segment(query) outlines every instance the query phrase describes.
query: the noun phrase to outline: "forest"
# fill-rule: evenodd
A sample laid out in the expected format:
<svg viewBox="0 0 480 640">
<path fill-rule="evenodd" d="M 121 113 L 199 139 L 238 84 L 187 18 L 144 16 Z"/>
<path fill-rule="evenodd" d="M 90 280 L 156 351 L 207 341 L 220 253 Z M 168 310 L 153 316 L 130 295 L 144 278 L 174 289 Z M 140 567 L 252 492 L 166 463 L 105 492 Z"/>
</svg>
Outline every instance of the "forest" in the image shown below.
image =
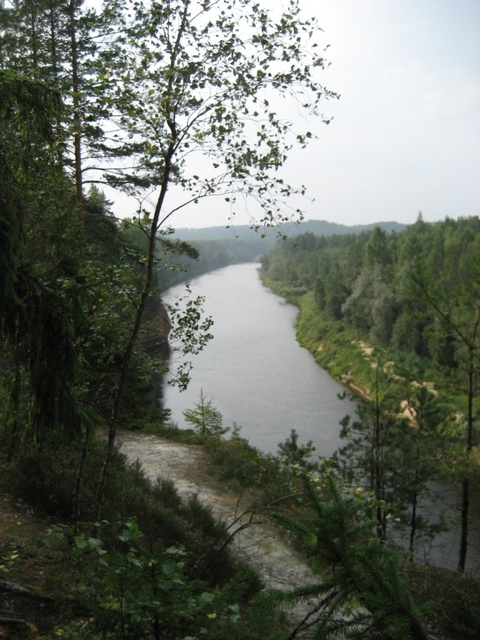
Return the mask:
<svg viewBox="0 0 480 640">
<path fill-rule="evenodd" d="M 172 0 L 167 3 L 106 1 L 96 10 L 80 0 L 14 0 L 0 3 L 0 474 L 2 509 L 0 516 L 0 636 L 8 638 L 92 640 L 139 639 L 285 640 L 296 637 L 428 638 L 428 628 L 440 628 L 444 638 L 478 636 L 480 607 L 475 578 L 464 571 L 461 551 L 458 574 L 426 571 L 387 543 L 387 486 L 375 468 L 373 488 L 357 493 L 349 483 L 348 452 L 328 469 L 311 464 L 308 444 L 300 446 L 293 432 L 276 457 L 262 456 L 233 431 L 229 439 L 222 438 L 223 426 L 208 427 L 215 408 L 202 403 L 191 411 L 193 430 L 179 434 L 156 401 L 158 376 L 166 371 L 169 334 L 185 353 L 192 356 L 209 342 L 211 321 L 202 315 L 202 299 L 191 300 L 184 311 L 165 315 L 160 293 L 204 248 L 175 237 L 169 221 L 173 213 L 211 196 L 229 208 L 251 198 L 260 209 L 254 227 L 275 227 L 288 220 L 283 204 L 304 188 L 287 185 L 280 172 L 292 145 L 307 146 L 311 131 L 292 128 L 270 103 L 271 92 L 325 123 L 319 103 L 339 97 L 319 81 L 327 62 L 315 39 L 319 29 L 314 20 L 303 18 L 295 0 L 276 18 L 253 1 Z M 361 324 L 361 274 L 375 289 L 375 307 L 357 330 L 385 345 L 392 334 L 407 366 L 438 368 L 468 410 L 445 426 L 450 445 L 462 427 L 467 431 L 467 450 L 450 447 L 444 466 L 461 477 L 467 504 L 476 443 L 474 435 L 477 319 L 463 325 L 476 286 L 465 248 L 476 244 L 474 220 L 451 224 L 451 250 L 439 245 L 434 264 L 450 269 L 459 248 L 457 280 L 418 279 L 425 318 L 407 315 L 407 255 L 431 261 L 416 248 L 431 231 L 421 222 L 404 232 L 410 244 L 377 229 L 360 235 L 337 300 L 334 268 L 351 238 L 302 236 L 262 260 L 268 278 L 304 295 L 326 315 L 328 330 L 338 333 L 345 300 L 352 298 L 348 322 Z M 230 551 L 231 531 L 194 497 L 184 501 L 167 477 L 150 483 L 138 464 L 130 464 L 118 448 L 118 434 L 126 429 L 177 439 L 204 449 L 222 483 L 233 480 L 238 491 L 254 490 L 260 512 L 268 511 L 310 561 L 318 582 L 287 591 L 265 590 L 257 575 Z M 424 457 L 423 436 L 431 434 L 435 405 L 410 450 L 402 449 L 414 477 L 413 492 L 430 477 L 430 460 Z M 293 629 L 282 609 L 301 599 L 315 602 L 303 622 Z M 233 244 L 212 257 L 208 268 L 247 257 L 247 248 Z M 105 191 L 128 194 L 137 203 L 118 220 Z M 180 386 L 188 384 L 188 370 L 178 370 L 174 379 Z M 325 242 L 325 261 L 317 256 L 317 243 Z M 302 260 L 288 261 L 303 242 Z M 393 269 L 403 257 L 404 273 Z M 360 446 L 352 455 L 368 455 Z"/>
<path fill-rule="evenodd" d="M 416 223 L 400 233 L 388 233 L 379 227 L 357 235 L 319 237 L 309 234 L 281 242 L 262 259 L 262 276 L 265 282 L 300 306 L 301 312 L 297 327 L 298 341 L 312 351 L 316 360 L 361 398 L 358 420 L 350 424 L 346 419 L 342 430 L 347 445 L 337 454 L 337 463 L 343 477 L 370 489 L 379 500 L 386 500 L 396 518 L 404 518 L 410 529 L 410 549 L 413 553 L 419 523 L 425 520 L 417 511 L 420 496 L 432 480 L 448 477 L 462 486 L 461 533 L 457 568 L 463 572 L 467 555 L 470 493 L 479 483 L 477 371 L 478 365 L 480 220 L 476 217 L 427 224 L 419 213 Z M 387 512 L 377 512 L 379 535 L 387 536 Z"/>
<path fill-rule="evenodd" d="M 175 230 L 171 238 L 186 242 L 197 251 L 198 256 L 184 255 L 171 255 L 168 250 L 163 252 L 162 257 L 167 268 L 163 270 L 160 281 L 160 290 L 163 291 L 176 284 L 218 268 L 237 263 L 258 261 L 276 242 L 280 238 L 294 238 L 305 233 L 312 233 L 316 235 L 333 235 L 356 234 L 372 230 L 376 225 L 387 231 L 401 231 L 405 225 L 392 222 L 349 226 L 320 220 L 305 220 L 300 223 L 283 222 L 280 227 L 262 227 L 246 225 L 238 225 L 222 227 L 207 227 L 195 229 L 181 228 Z"/>
</svg>

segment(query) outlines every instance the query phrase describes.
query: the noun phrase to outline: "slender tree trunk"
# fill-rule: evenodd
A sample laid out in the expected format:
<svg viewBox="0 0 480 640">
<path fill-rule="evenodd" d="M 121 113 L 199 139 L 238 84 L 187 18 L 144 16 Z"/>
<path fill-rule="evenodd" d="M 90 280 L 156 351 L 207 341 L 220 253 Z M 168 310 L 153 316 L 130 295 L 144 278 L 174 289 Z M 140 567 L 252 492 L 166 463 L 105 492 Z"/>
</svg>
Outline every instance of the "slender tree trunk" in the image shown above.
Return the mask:
<svg viewBox="0 0 480 640">
<path fill-rule="evenodd" d="M 473 444 L 473 424 L 474 420 L 473 413 L 474 384 L 475 364 L 475 344 L 478 328 L 480 321 L 480 308 L 477 315 L 469 346 L 468 384 L 467 395 L 467 420 L 466 443 L 466 453 L 467 461 L 470 456 Z M 457 570 L 462 573 L 465 569 L 468 542 L 469 514 L 469 480 L 467 476 L 462 481 L 461 529 L 461 536 L 458 565 Z"/>
<path fill-rule="evenodd" d="M 419 490 L 418 488 L 419 484 L 419 480 L 420 472 L 419 474 L 420 458 L 420 445 L 417 441 L 415 456 L 415 468 L 413 481 L 412 512 L 410 526 L 409 555 L 410 562 L 413 562 L 415 545 L 415 541 L 417 525 L 417 513 Z M 418 437 L 420 440 L 422 428 L 422 421 L 420 418 L 418 425 Z"/>
<path fill-rule="evenodd" d="M 56 85 L 58 81 L 58 65 L 57 42 L 55 24 L 55 10 L 52 2 L 50 5 L 50 18 L 49 22 L 50 30 L 50 49 L 51 59 L 52 73 Z"/>
<path fill-rule="evenodd" d="M 473 300 L 476 307 L 476 313 L 472 331 L 470 337 L 452 320 L 446 311 L 442 310 L 423 283 L 421 281 L 417 281 L 427 300 L 433 308 L 446 323 L 455 333 L 468 350 L 469 355 L 467 373 L 468 378 L 467 389 L 467 424 L 465 450 L 467 462 L 471 452 L 473 441 L 473 407 L 475 367 L 476 343 L 480 321 L 480 307 L 477 301 Z M 468 541 L 469 495 L 469 481 L 468 477 L 463 477 L 462 484 L 461 527 L 459 557 L 457 570 L 462 573 L 465 569 Z"/>
<path fill-rule="evenodd" d="M 85 463 L 87 458 L 89 441 L 91 430 L 89 426 L 87 426 L 81 454 L 80 464 L 77 476 L 74 497 L 74 505 L 73 514 L 75 526 L 75 532 L 78 533 L 78 528 L 80 512 L 80 495 L 83 482 Z"/>
<path fill-rule="evenodd" d="M 114 399 L 109 429 L 106 456 L 103 467 L 101 479 L 97 493 L 97 520 L 100 520 L 108 477 L 114 453 L 120 406 L 125 388 L 129 368 L 133 351 L 140 329 L 148 297 L 151 291 L 154 272 L 155 250 L 156 235 L 160 216 L 166 194 L 172 168 L 172 161 L 176 144 L 171 142 L 167 154 L 163 176 L 163 181 L 150 229 L 147 265 L 147 270 L 139 304 L 137 308 L 134 325 L 127 343 L 123 357 Z"/>
<path fill-rule="evenodd" d="M 158 596 L 159 588 L 157 582 L 156 567 L 156 563 L 152 561 L 151 566 L 151 575 L 152 595 L 154 600 L 158 600 Z M 160 618 L 157 612 L 156 614 L 155 612 L 153 620 L 153 626 L 154 640 L 161 640 Z M 150 538 L 149 541 L 150 553 L 153 558 L 153 549 L 152 538 Z"/>
<path fill-rule="evenodd" d="M 9 448 L 8 452 L 7 461 L 11 461 L 20 440 L 20 433 L 19 418 L 21 383 L 21 371 L 18 353 L 18 349 L 15 349 L 14 357 L 15 365 L 15 374 L 10 399 L 12 410 L 12 424 Z"/>
<path fill-rule="evenodd" d="M 37 32 L 36 17 L 37 19 L 36 13 L 33 11 L 31 15 L 31 19 L 30 23 L 31 29 L 31 38 L 32 60 L 33 69 L 37 69 L 38 65 L 38 51 Z"/>
<path fill-rule="evenodd" d="M 164 203 L 173 168 L 173 161 L 178 140 L 178 134 L 175 121 L 175 107 L 172 103 L 175 89 L 174 85 L 177 59 L 181 49 L 181 43 L 187 24 L 190 4 L 190 0 L 184 0 L 184 5 L 181 24 L 180 24 L 170 58 L 170 72 L 165 93 L 164 108 L 165 120 L 170 132 L 170 142 L 164 153 L 164 163 L 161 186 L 150 227 L 147 261 L 147 268 L 142 292 L 137 310 L 133 328 L 127 343 L 122 361 L 113 407 L 108 436 L 107 451 L 97 495 L 97 521 L 101 516 L 107 483 L 114 452 L 120 406 L 126 384 L 127 376 L 133 351 L 139 332 L 148 297 L 151 291 L 154 273 L 156 235 L 161 224 L 160 216 L 163 210 Z"/>
<path fill-rule="evenodd" d="M 462 573 L 465 569 L 468 541 L 468 527 L 469 505 L 469 478 L 464 478 L 462 482 L 462 494 L 461 517 L 461 533 L 459 558 L 457 570 Z"/>
<path fill-rule="evenodd" d="M 58 17 L 56 13 L 54 0 L 51 0 L 49 12 L 50 42 L 50 50 L 52 73 L 53 79 L 55 86 L 59 86 L 59 58 L 57 36 L 58 23 L 55 21 Z M 64 171 L 64 163 L 62 145 L 58 145 L 56 149 L 56 155 L 60 171 Z M 56 116 L 57 134 L 61 140 L 62 125 L 60 115 Z"/>
<path fill-rule="evenodd" d="M 79 96 L 80 84 L 78 54 L 78 47 L 75 22 L 76 0 L 70 0 L 69 10 L 70 26 L 70 45 L 71 49 L 72 83 L 73 116 L 74 136 L 74 155 L 75 177 L 77 216 L 79 222 L 83 222 L 84 215 L 83 210 L 83 178 L 82 173 L 81 122 L 80 101 Z"/>
<path fill-rule="evenodd" d="M 377 534 L 380 540 L 386 541 L 386 522 L 381 503 L 383 496 L 382 467 L 381 454 L 381 430 L 382 426 L 380 401 L 379 396 L 379 381 L 378 370 L 381 364 L 377 362 L 377 376 L 375 388 L 375 406 L 374 429 L 372 445 L 373 453 L 373 462 L 374 466 L 373 471 L 373 487 L 375 498 L 377 502 L 376 512 L 377 526 Z"/>
<path fill-rule="evenodd" d="M 410 530 L 409 551 L 409 558 L 410 562 L 413 562 L 414 556 L 415 543 L 416 531 L 416 518 L 418 498 L 418 492 L 415 487 L 412 498 L 412 510 Z"/>
</svg>

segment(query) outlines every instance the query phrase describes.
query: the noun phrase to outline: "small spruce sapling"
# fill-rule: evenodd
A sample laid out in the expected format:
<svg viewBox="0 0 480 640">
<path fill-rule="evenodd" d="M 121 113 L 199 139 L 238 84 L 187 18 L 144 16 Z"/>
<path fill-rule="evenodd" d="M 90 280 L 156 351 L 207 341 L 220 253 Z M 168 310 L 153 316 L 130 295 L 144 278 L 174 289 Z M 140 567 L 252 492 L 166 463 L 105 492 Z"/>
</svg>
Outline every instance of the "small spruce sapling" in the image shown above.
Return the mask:
<svg viewBox="0 0 480 640">
<path fill-rule="evenodd" d="M 212 405 L 213 399 L 207 399 L 202 389 L 200 393 L 200 401 L 195 404 L 195 408 L 182 411 L 187 422 L 191 424 L 195 428 L 199 434 L 203 436 L 207 435 L 212 436 L 219 437 L 230 430 L 223 427 L 223 418 L 221 413 Z"/>
</svg>

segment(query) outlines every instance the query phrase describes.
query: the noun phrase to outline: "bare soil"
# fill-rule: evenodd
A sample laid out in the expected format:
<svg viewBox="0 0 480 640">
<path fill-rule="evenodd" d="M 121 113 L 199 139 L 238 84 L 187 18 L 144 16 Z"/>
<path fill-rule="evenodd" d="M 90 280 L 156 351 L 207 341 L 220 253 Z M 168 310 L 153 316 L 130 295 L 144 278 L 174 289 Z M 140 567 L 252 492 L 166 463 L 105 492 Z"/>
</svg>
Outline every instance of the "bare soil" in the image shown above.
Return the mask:
<svg viewBox="0 0 480 640">
<path fill-rule="evenodd" d="M 315 579 L 306 562 L 293 547 L 284 531 L 277 526 L 264 512 L 255 513 L 255 494 L 247 492 L 239 496 L 222 485 L 208 474 L 206 457 L 201 446 L 179 444 L 152 436 L 128 433 L 123 433 L 119 439 L 121 450 L 131 462 L 138 460 L 149 479 L 155 481 L 158 476 L 169 478 L 174 482 L 180 495 L 186 498 L 195 493 L 203 504 L 209 506 L 215 516 L 225 522 L 231 532 L 238 530 L 243 525 L 248 525 L 235 534 L 231 544 L 233 553 L 257 572 L 266 587 L 287 590 L 303 584 L 313 583 Z M 306 614 L 311 603 L 305 602 L 286 612 L 292 623 L 298 623 Z"/>
</svg>

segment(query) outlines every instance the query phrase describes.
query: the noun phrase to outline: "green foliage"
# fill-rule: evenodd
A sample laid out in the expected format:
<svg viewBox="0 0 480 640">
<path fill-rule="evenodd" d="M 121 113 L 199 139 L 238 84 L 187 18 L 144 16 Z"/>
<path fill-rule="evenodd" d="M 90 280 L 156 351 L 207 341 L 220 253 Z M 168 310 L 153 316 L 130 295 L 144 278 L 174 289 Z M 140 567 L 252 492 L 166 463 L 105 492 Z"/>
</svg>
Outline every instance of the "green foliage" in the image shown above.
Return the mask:
<svg viewBox="0 0 480 640">
<path fill-rule="evenodd" d="M 168 306 L 172 328 L 169 335 L 169 344 L 173 351 L 180 350 L 183 355 L 194 355 L 200 352 L 213 337 L 209 330 L 214 323 L 211 317 L 202 317 L 204 299 L 201 295 L 194 299 L 190 298 L 191 291 L 189 285 L 186 285 L 186 295 L 172 305 Z M 169 384 L 176 385 L 182 390 L 188 386 L 190 379 L 190 374 L 192 366 L 190 360 L 185 360 L 177 369 Z"/>
<path fill-rule="evenodd" d="M 228 432 L 230 429 L 222 427 L 222 414 L 212 405 L 213 399 L 207 400 L 203 393 L 203 388 L 200 394 L 200 400 L 195 405 L 195 409 L 184 410 L 183 414 L 187 422 L 191 424 L 201 436 L 213 436 L 218 437 Z"/>
<path fill-rule="evenodd" d="M 95 592 L 102 592 L 101 602 L 83 596 L 78 598 L 92 610 L 98 629 L 126 640 L 148 635 L 159 639 L 192 636 L 198 633 L 204 638 L 218 638 L 218 631 L 227 626 L 234 627 L 239 619 L 239 605 L 227 602 L 232 589 L 210 590 L 204 582 L 189 579 L 186 573 L 186 551 L 175 547 L 165 548 L 152 540 L 144 540 L 135 520 L 128 521 L 118 535 L 113 549 L 106 549 L 101 539 L 80 535 L 75 538 L 75 544 L 78 551 L 92 555 L 92 564 L 87 573 L 87 583 L 95 587 Z"/>
<path fill-rule="evenodd" d="M 12 490 L 26 501 L 31 503 L 44 512 L 60 518 L 70 518 L 73 514 L 73 497 L 75 493 L 76 476 L 79 462 L 77 445 L 57 437 L 53 443 L 51 439 L 46 438 L 41 447 L 30 445 L 18 451 L 9 473 L 9 480 Z M 91 505 L 94 495 L 96 483 L 96 468 L 99 462 L 99 453 L 98 449 L 88 456 L 86 469 L 85 480 L 82 491 L 80 513 L 81 517 L 87 519 L 91 514 Z"/>
<path fill-rule="evenodd" d="M 127 465 L 124 456 L 117 453 L 114 459 L 111 478 L 104 515 L 113 521 L 136 516 L 144 532 L 149 535 L 154 535 L 166 545 L 183 544 L 196 552 L 200 562 L 206 541 L 221 537 L 222 526 L 216 522 L 208 509 L 201 509 L 199 503 L 193 499 L 184 503 L 180 499 L 176 490 L 168 481 L 160 478 L 153 486 L 147 481 L 139 465 Z M 27 502 L 39 508 L 47 514 L 69 520 L 73 511 L 72 498 L 76 488 L 79 461 L 77 444 L 51 436 L 46 438 L 41 447 L 30 446 L 18 454 L 8 473 L 8 484 L 12 491 Z M 102 444 L 91 439 L 80 494 L 79 520 L 83 522 L 93 521 L 95 514 L 95 494 L 103 453 Z M 207 565 L 210 559 L 203 558 Z"/>
<path fill-rule="evenodd" d="M 318 464 L 310 460 L 315 448 L 310 440 L 305 444 L 298 444 L 298 435 L 295 429 L 292 429 L 290 436 L 286 441 L 278 445 L 278 457 L 282 465 L 291 470 L 297 470 L 301 472 L 312 471 L 318 468 Z"/>
<path fill-rule="evenodd" d="M 297 322 L 296 331 L 297 338 L 300 344 L 311 351 L 316 361 L 344 384 L 355 383 L 356 387 L 368 389 L 371 385 L 374 378 L 374 371 L 369 360 L 365 356 L 361 343 L 353 330 L 347 327 L 340 321 L 334 321 L 320 314 L 314 298 L 314 294 L 308 292 L 299 301 L 301 312 Z M 372 359 L 375 359 L 375 350 L 372 354 Z"/>
<path fill-rule="evenodd" d="M 2 174 L 0 232 L 7 262 L 0 271 L 0 331 L 16 361 L 15 384 L 20 387 L 20 377 L 24 372 L 29 381 L 28 385 L 30 410 L 27 424 L 36 436 L 51 425 L 61 424 L 65 430 L 78 431 L 82 412 L 76 402 L 71 390 L 77 378 L 77 357 L 74 346 L 74 325 L 83 323 L 82 313 L 76 301 L 59 290 L 55 280 L 62 268 L 47 266 L 49 256 L 43 256 L 42 264 L 35 263 L 35 253 L 32 249 L 31 236 L 27 231 L 34 209 L 32 201 L 48 202 L 48 196 L 42 192 L 57 180 L 63 182 L 58 166 L 51 151 L 53 139 L 53 120 L 59 113 L 59 95 L 38 81 L 3 70 L 0 75 L 0 85 L 6 96 L 0 114 L 2 129 L 0 137 L 0 170 Z"/>
<path fill-rule="evenodd" d="M 180 498 L 176 488 L 170 480 L 159 477 L 153 486 L 146 478 L 139 465 L 126 465 L 124 457 L 117 454 L 113 462 L 104 508 L 104 516 L 113 522 L 134 518 L 148 540 L 153 540 L 165 549 L 171 546 L 184 546 L 190 555 L 187 571 L 190 580 L 201 580 L 211 585 L 223 585 L 235 579 L 239 593 L 243 593 L 246 599 L 257 592 L 260 586 L 257 576 L 241 564 L 233 561 L 225 547 L 226 534 L 225 525 L 214 518 L 210 509 L 202 505 L 195 495 L 185 502 Z M 18 461 L 5 479 L 9 490 L 46 514 L 68 522 L 72 514 L 72 496 L 75 491 L 77 479 L 76 447 L 65 443 L 61 445 L 45 442 L 40 455 L 37 449 Z M 81 527 L 89 536 L 98 537 L 98 528 L 87 523 L 95 520 L 95 494 L 104 449 L 96 443 L 88 456 L 79 499 L 79 521 L 83 523 Z M 115 537 L 108 526 L 102 533 L 103 540 L 110 545 Z"/>
<path fill-rule="evenodd" d="M 459 365 L 462 351 L 454 346 L 459 342 L 447 325 L 462 318 L 466 321 L 475 310 L 472 296 L 478 285 L 479 219 L 475 217 L 428 224 L 420 220 L 400 233 L 387 234 L 379 228 L 356 235 L 313 237 L 304 243 L 301 236 L 278 243 L 263 262 L 263 274 L 267 282 L 273 281 L 275 287 L 302 286 L 309 292 L 314 292 L 319 311 L 317 322 L 324 326 L 329 319 L 339 320 L 372 343 L 392 350 L 396 361 L 401 355 L 418 356 L 445 373 Z M 429 307 L 425 296 L 427 292 L 444 310 L 445 316 L 441 323 Z"/>
<path fill-rule="evenodd" d="M 415 596 L 416 602 L 424 604 L 433 625 L 444 630 L 446 636 L 466 640 L 476 640 L 480 634 L 480 585 L 477 575 L 453 573 L 439 568 L 413 566 L 409 568 L 408 576 L 412 591 Z"/>
<path fill-rule="evenodd" d="M 240 428 L 234 424 L 231 438 L 227 440 L 223 439 L 206 439 L 205 444 L 205 449 L 210 458 L 212 473 L 233 488 L 241 490 L 254 487 L 263 489 L 269 497 L 278 497 L 286 487 L 286 483 L 281 483 L 279 475 L 279 462 L 273 456 L 264 454 L 253 447 L 245 439 L 240 436 Z"/>
<path fill-rule="evenodd" d="M 364 268 L 353 284 L 352 294 L 346 299 L 341 308 L 345 320 L 361 334 L 370 338 L 376 343 L 383 345 L 388 344 L 391 336 L 395 315 L 395 302 L 394 297 L 390 292 L 383 278 L 380 264 L 374 264 L 373 268 Z"/>
<path fill-rule="evenodd" d="M 144 433 L 151 433 L 159 437 L 163 437 L 172 441 L 188 444 L 201 444 L 204 440 L 192 429 L 188 429 L 180 428 L 174 423 L 169 422 L 165 423 L 151 422 L 153 423 L 146 423 L 143 430 Z"/>
<path fill-rule="evenodd" d="M 313 20 L 303 20 L 295 2 L 276 21 L 269 10 L 261 8 L 248 0 L 241 7 L 229 2 L 215 4 L 175 2 L 168 7 L 137 5 L 121 7 L 118 15 L 123 27 L 110 42 L 110 50 L 101 51 L 95 61 L 105 108 L 115 110 L 123 133 L 103 150 L 108 154 L 135 158 L 129 164 L 135 168 L 122 173 L 106 169 L 107 180 L 117 187 L 133 190 L 161 184 L 160 178 L 167 165 L 161 152 L 173 144 L 172 150 L 179 160 L 173 168 L 172 177 L 187 193 L 186 201 L 192 202 L 213 194 L 223 195 L 231 214 L 236 192 L 259 198 L 265 209 L 265 221 L 271 223 L 277 215 L 278 206 L 271 194 L 275 191 L 283 199 L 292 189 L 270 171 L 283 164 L 290 142 L 304 146 L 312 136 L 306 132 L 295 132 L 291 142 L 285 121 L 272 110 L 265 91 L 273 89 L 285 98 L 297 99 L 298 86 L 308 89 L 309 100 L 298 99 L 299 106 L 316 112 L 320 98 L 336 96 L 318 83 L 318 73 L 326 64 L 316 50 L 314 40 L 316 25 Z M 183 159 L 200 149 L 209 171 L 192 174 L 190 164 Z M 262 122 L 257 133 L 257 145 L 250 145 L 251 122 Z M 247 41 L 250 47 L 248 55 L 240 52 Z M 169 122 L 168 127 L 156 127 L 159 121 Z"/>
<path fill-rule="evenodd" d="M 480 218 L 473 217 L 428 224 L 421 219 L 400 233 L 386 234 L 381 228 L 355 236 L 311 238 L 309 233 L 302 239 L 288 240 L 276 246 L 262 262 L 265 281 L 273 280 L 276 291 L 302 286 L 309 292 L 298 300 L 301 312 L 297 325 L 297 336 L 300 343 L 310 349 L 319 363 L 363 399 L 375 396 L 377 366 L 392 385 L 397 386 L 397 405 L 388 410 L 392 417 L 412 408 L 418 399 L 413 398 L 412 385 L 424 384 L 440 395 L 444 420 L 437 415 L 435 429 L 429 428 L 420 438 L 414 433 L 415 425 L 389 429 L 391 436 L 385 448 L 378 449 L 385 477 L 401 490 L 391 490 L 391 498 L 378 492 L 377 497 L 394 505 L 394 495 L 398 502 L 394 515 L 402 520 L 409 517 L 404 505 L 410 503 L 411 531 L 416 531 L 416 506 L 418 489 L 425 486 L 425 476 L 442 470 L 433 461 L 436 455 L 462 482 L 462 537 L 459 568 L 464 567 L 467 542 L 470 471 L 479 463 L 472 463 L 471 452 L 480 440 L 474 426 L 478 411 L 476 371 L 478 367 L 478 337 L 480 322 L 478 299 L 479 284 Z M 453 428 L 461 423 L 465 426 L 465 436 Z M 406 478 L 400 478 L 399 468 L 405 469 Z M 443 437 L 445 446 L 438 444 Z"/>
<path fill-rule="evenodd" d="M 297 629 L 313 629 L 312 637 L 316 639 L 334 637 L 377 639 L 386 638 L 426 640 L 427 636 L 421 625 L 419 613 L 414 606 L 396 553 L 382 545 L 373 532 L 373 522 L 369 520 L 365 503 L 352 495 L 343 495 L 331 477 L 327 476 L 322 483 L 304 478 L 304 493 L 311 513 L 293 518 L 278 515 L 279 520 L 300 538 L 305 549 L 312 558 L 312 566 L 315 573 L 321 577 L 319 582 L 286 592 L 272 590 L 264 596 L 267 603 L 283 603 L 290 604 L 302 599 L 315 599 L 309 614 Z"/>
<path fill-rule="evenodd" d="M 321 99 L 337 96 L 321 85 L 317 74 L 327 63 L 318 53 L 314 36 L 319 30 L 314 20 L 304 19 L 295 1 L 278 19 L 252 1 L 211 3 L 176 0 L 170 4 L 108 3 L 98 12 L 77 2 L 20 1 L 0 7 L 2 63 L 0 86 L 2 91 L 0 147 L 1 201 L 0 238 L 7 249 L 0 278 L 1 328 L 8 335 L 12 368 L 12 443 L 29 428 L 40 439 L 48 428 L 87 432 L 100 415 L 111 414 L 107 455 L 98 495 L 100 508 L 113 452 L 117 425 L 150 394 L 145 381 L 153 371 L 136 341 L 159 308 L 149 301 L 156 284 L 156 244 L 171 253 L 196 257 L 197 251 L 185 242 L 168 240 L 167 222 L 174 211 L 165 207 L 166 192 L 172 183 L 184 190 L 185 200 L 178 208 L 215 194 L 227 200 L 231 217 L 237 192 L 261 205 L 260 224 L 274 225 L 284 218 L 284 199 L 303 190 L 288 186 L 277 173 L 293 143 L 304 147 L 313 135 L 307 131 L 292 131 L 291 125 L 273 110 L 266 96 L 273 91 L 315 116 Z M 85 148 L 95 161 L 98 179 L 137 196 L 145 204 L 145 190 L 158 189 L 153 212 L 141 206 L 133 221 L 143 240 L 130 247 L 120 235 L 102 194 L 93 188 L 87 197 L 83 190 Z M 200 321 L 198 301 L 191 301 L 177 319 L 184 350 L 193 354 L 209 340 L 209 321 Z M 203 154 L 202 175 L 194 174 L 189 160 L 193 152 Z M 21 424 L 20 389 L 31 409 L 28 424 Z M 188 384 L 188 369 L 178 372 L 179 385 Z M 256 130 L 256 145 L 250 145 L 251 130 Z M 124 400 L 136 394 L 129 407 Z"/>
<path fill-rule="evenodd" d="M 36 173 L 34 158 L 47 161 L 47 166 L 51 176 L 55 173 L 55 166 L 50 155 L 50 151 L 53 140 L 53 120 L 59 114 L 61 106 L 59 94 L 35 79 L 18 74 L 8 69 L 0 69 L 0 92 L 2 96 L 2 102 L 0 106 L 0 243 L 2 250 L 0 258 L 0 326 L 3 331 L 6 327 L 11 335 L 14 331 L 15 318 L 20 302 L 19 294 L 16 289 L 18 272 L 24 266 L 22 260 L 25 247 L 25 235 L 24 220 L 28 203 L 28 197 L 24 190 L 30 186 L 29 173 Z"/>
<path fill-rule="evenodd" d="M 97 535 L 82 534 L 75 536 L 75 547 L 80 556 L 85 578 L 75 591 L 76 597 L 82 605 L 88 608 L 93 616 L 88 624 L 78 624 L 78 638 L 89 638 L 100 632 L 106 638 L 131 638 L 146 637 L 172 639 L 183 638 L 221 640 L 227 635 L 234 640 L 253 638 L 260 640 L 285 638 L 283 634 L 276 630 L 275 617 L 267 623 L 258 611 L 246 602 L 254 580 L 239 564 L 230 580 L 224 575 L 220 581 L 216 578 L 214 586 L 195 576 L 199 558 L 180 547 L 168 547 L 154 534 L 147 535 L 142 532 L 136 520 L 132 519 L 120 525 L 110 524 L 104 521 L 101 526 L 102 540 Z M 194 521 L 198 527 L 198 509 Z"/>
<path fill-rule="evenodd" d="M 9 69 L 1 68 L 0 73 L 0 90 L 2 94 L 2 103 L 0 107 L 0 118 L 4 125 L 13 126 L 22 143 L 22 168 L 26 168 L 35 159 L 28 155 L 40 141 L 53 143 L 53 123 L 62 110 L 61 93 L 57 90 L 33 77 Z M 1 133 L 5 135 L 5 130 Z"/>
</svg>

